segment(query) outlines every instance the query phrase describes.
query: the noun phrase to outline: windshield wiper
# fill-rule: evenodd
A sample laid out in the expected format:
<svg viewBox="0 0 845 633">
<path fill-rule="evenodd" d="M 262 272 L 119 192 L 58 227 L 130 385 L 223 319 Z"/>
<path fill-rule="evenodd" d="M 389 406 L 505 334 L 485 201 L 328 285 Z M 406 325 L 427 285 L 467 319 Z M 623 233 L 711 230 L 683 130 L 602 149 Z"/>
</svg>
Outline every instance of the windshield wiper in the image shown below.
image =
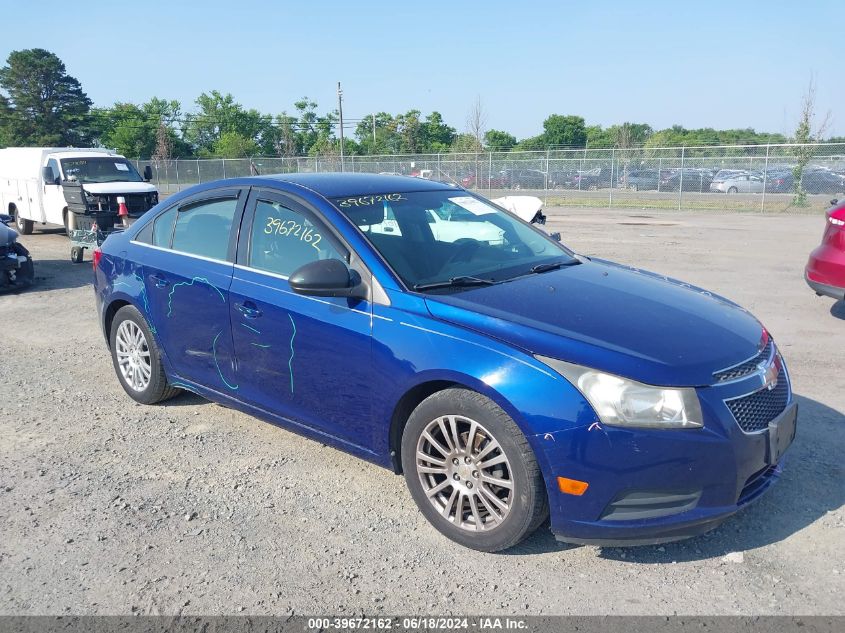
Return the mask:
<svg viewBox="0 0 845 633">
<path fill-rule="evenodd" d="M 530 269 L 530 273 L 542 273 L 561 268 L 580 264 L 581 262 L 576 259 L 573 259 L 569 261 L 562 261 L 546 263 L 536 265 Z"/>
<path fill-rule="evenodd" d="M 481 286 L 492 285 L 496 283 L 495 281 L 472 276 L 458 276 L 442 281 L 414 285 L 413 290 L 423 290 L 452 287 L 460 287 Z"/>
</svg>

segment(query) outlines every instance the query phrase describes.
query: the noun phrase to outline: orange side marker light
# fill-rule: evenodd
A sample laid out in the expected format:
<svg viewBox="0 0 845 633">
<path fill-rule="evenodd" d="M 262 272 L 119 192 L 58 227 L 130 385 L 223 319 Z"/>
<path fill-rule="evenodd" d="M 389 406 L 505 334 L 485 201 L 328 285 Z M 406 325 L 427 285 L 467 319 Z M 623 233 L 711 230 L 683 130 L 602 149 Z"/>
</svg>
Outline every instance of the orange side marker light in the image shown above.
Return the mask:
<svg viewBox="0 0 845 633">
<path fill-rule="evenodd" d="M 589 486 L 588 482 L 585 482 L 573 479 L 562 477 L 558 477 L 557 480 L 559 488 L 562 493 L 577 496 L 583 495 L 587 490 Z"/>
</svg>

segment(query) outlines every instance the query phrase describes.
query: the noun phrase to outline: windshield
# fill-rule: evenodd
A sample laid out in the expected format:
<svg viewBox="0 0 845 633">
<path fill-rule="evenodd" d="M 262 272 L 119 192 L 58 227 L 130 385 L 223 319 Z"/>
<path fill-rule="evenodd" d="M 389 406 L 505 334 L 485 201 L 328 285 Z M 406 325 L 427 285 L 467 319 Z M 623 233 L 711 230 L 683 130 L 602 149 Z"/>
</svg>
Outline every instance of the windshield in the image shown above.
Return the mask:
<svg viewBox="0 0 845 633">
<path fill-rule="evenodd" d="M 122 158 L 108 157 L 61 159 L 63 175 L 65 180 L 74 180 L 87 183 L 129 182 L 143 182 L 142 178 L 132 164 Z"/>
<path fill-rule="evenodd" d="M 437 191 L 390 193 L 332 199 L 335 206 L 356 225 L 408 287 L 413 288 L 470 277 L 486 281 L 499 282 L 532 273 L 537 264 L 557 263 L 568 265 L 577 262 L 569 251 L 548 236 L 488 202 L 462 191 Z M 456 284 L 450 289 L 459 290 L 460 286 Z"/>
</svg>

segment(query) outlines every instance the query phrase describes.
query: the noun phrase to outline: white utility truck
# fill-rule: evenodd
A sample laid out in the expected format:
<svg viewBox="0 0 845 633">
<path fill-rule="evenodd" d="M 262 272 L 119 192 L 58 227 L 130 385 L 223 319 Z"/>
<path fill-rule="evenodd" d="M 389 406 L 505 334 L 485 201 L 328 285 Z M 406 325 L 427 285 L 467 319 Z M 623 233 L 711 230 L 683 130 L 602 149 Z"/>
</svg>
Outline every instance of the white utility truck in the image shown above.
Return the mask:
<svg viewBox="0 0 845 633">
<path fill-rule="evenodd" d="M 146 167 L 142 176 L 126 158 L 111 150 L 95 148 L 0 148 L 0 212 L 14 216 L 18 231 L 23 234 L 31 234 L 35 223 L 64 226 L 68 233 L 82 223 L 80 216 L 85 213 L 117 213 L 121 197 L 125 203 L 130 218 L 136 218 L 158 203 L 158 191 L 150 182 L 152 175 L 150 167 Z M 78 209 L 69 211 L 64 188 L 76 189 L 78 199 L 80 185 L 91 211 Z"/>
</svg>

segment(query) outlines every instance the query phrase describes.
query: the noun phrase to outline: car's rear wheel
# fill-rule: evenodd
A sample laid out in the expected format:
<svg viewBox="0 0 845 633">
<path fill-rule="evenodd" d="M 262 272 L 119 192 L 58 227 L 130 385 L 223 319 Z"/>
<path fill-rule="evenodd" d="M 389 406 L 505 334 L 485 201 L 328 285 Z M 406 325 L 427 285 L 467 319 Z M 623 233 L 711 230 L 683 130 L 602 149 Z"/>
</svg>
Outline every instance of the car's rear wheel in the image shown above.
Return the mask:
<svg viewBox="0 0 845 633">
<path fill-rule="evenodd" d="M 630 189 L 635 192 L 637 192 L 639 189 L 637 184 L 635 183 L 630 185 Z"/>
<path fill-rule="evenodd" d="M 173 397 L 182 391 L 177 388 L 171 387 L 168 383 L 161 360 L 161 355 L 154 338 L 143 316 L 135 307 L 128 305 L 119 309 L 113 318 L 110 335 L 110 343 L 114 368 L 121 384 L 128 395 L 138 402 L 145 404 L 153 404 Z"/>
<path fill-rule="evenodd" d="M 727 191 L 728 194 L 736 194 L 738 191 L 739 190 L 735 187 L 729 187 Z"/>
<path fill-rule="evenodd" d="M 493 552 L 513 547 L 536 529 L 548 515 L 548 506 L 542 474 L 526 438 L 508 415 L 491 400 L 480 394 L 464 389 L 453 388 L 436 393 L 422 402 L 410 416 L 402 437 L 402 462 L 407 485 L 418 507 L 435 528 L 449 538 L 465 546 L 482 551 Z"/>
</svg>

